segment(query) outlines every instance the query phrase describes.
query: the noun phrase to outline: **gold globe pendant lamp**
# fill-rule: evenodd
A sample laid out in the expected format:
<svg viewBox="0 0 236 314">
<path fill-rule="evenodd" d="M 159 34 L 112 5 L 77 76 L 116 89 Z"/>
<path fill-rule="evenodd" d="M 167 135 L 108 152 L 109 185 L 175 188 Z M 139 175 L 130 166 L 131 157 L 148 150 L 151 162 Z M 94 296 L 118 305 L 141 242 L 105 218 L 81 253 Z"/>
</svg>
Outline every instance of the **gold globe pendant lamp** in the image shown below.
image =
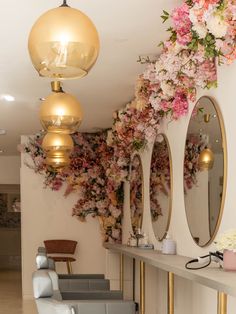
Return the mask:
<svg viewBox="0 0 236 314">
<path fill-rule="evenodd" d="M 52 82 L 52 89 L 53 93 L 51 94 L 44 100 L 40 109 L 40 120 L 43 128 L 49 132 L 57 133 L 70 134 L 74 133 L 79 127 L 81 123 L 83 115 L 81 107 L 79 102 L 74 96 L 67 93 L 63 92 L 59 81 L 55 81 L 57 82 Z"/>
<path fill-rule="evenodd" d="M 214 155 L 213 151 L 209 148 L 205 148 L 200 154 L 198 160 L 198 165 L 200 170 L 202 171 L 206 170 L 208 171 L 213 168 L 214 162 Z"/>
<path fill-rule="evenodd" d="M 42 147 L 46 153 L 54 151 L 62 151 L 66 153 L 70 154 L 73 149 L 74 146 L 73 141 L 70 135 L 64 134 L 51 133 L 47 133 L 44 137 L 42 144 Z"/>
<path fill-rule="evenodd" d="M 46 156 L 46 164 L 51 167 L 56 169 L 60 169 L 69 166 L 70 162 L 70 159 L 68 154 L 62 151 L 52 151 L 54 152 L 49 152 Z"/>
<path fill-rule="evenodd" d="M 70 164 L 70 160 L 69 156 L 72 151 L 74 146 L 73 141 L 70 135 L 64 134 L 51 133 L 47 133 L 44 138 L 42 143 L 42 147 L 44 150 L 46 154 L 46 163 L 47 165 L 58 169 L 69 165 Z"/>
<path fill-rule="evenodd" d="M 98 33 L 92 21 L 83 13 L 77 9 L 69 7 L 66 2 L 66 0 L 64 0 L 62 6 L 50 10 L 45 13 L 36 21 L 31 30 L 28 41 L 28 47 L 30 56 L 33 64 L 40 76 L 61 79 L 73 79 L 80 78 L 88 74 L 88 73 L 95 63 L 98 57 L 100 45 Z"/>
</svg>

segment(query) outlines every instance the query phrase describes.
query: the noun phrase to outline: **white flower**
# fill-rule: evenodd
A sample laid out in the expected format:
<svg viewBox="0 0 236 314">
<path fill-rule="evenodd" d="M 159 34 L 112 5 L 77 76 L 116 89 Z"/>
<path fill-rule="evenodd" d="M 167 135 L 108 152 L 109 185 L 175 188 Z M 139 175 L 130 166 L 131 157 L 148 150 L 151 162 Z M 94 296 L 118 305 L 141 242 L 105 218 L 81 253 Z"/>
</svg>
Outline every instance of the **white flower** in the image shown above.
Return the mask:
<svg viewBox="0 0 236 314">
<path fill-rule="evenodd" d="M 160 109 L 161 99 L 159 97 L 155 97 L 157 96 L 153 93 L 152 93 L 149 99 L 150 103 L 155 110 L 159 110 Z"/>
<path fill-rule="evenodd" d="M 207 34 L 207 29 L 203 23 L 196 23 L 195 25 L 194 23 L 193 30 L 196 31 L 200 39 L 205 38 Z"/>
<path fill-rule="evenodd" d="M 140 111 L 144 110 L 146 106 L 146 102 L 143 100 L 137 99 L 136 104 L 136 108 L 139 112 Z"/>
<path fill-rule="evenodd" d="M 236 249 L 236 231 L 234 228 L 233 230 L 229 230 L 227 231 L 223 234 L 218 237 L 216 241 L 216 245 L 218 250 L 230 250 L 235 251 Z"/>
<path fill-rule="evenodd" d="M 189 11 L 189 16 L 190 20 L 193 24 L 198 23 L 198 19 L 196 14 L 195 11 L 196 10 L 195 7 L 192 7 Z"/>
<path fill-rule="evenodd" d="M 156 142 L 161 143 L 164 141 L 164 136 L 160 134 L 158 134 L 156 138 Z"/>
<path fill-rule="evenodd" d="M 108 146 L 112 146 L 114 139 L 113 133 L 112 130 L 109 130 L 107 133 L 107 140 L 106 141 Z"/>
<path fill-rule="evenodd" d="M 228 26 L 226 22 L 225 21 L 222 16 L 214 14 L 209 17 L 207 21 L 207 27 L 210 33 L 214 35 L 217 38 L 221 38 L 225 36 L 227 32 L 228 28 Z"/>
<path fill-rule="evenodd" d="M 174 96 L 175 94 L 175 90 L 174 86 L 165 81 L 162 81 L 161 84 L 161 88 L 164 94 L 170 98 Z"/>
<path fill-rule="evenodd" d="M 124 114 L 124 110 L 122 109 L 118 111 L 117 114 L 119 119 L 122 119 Z"/>
</svg>

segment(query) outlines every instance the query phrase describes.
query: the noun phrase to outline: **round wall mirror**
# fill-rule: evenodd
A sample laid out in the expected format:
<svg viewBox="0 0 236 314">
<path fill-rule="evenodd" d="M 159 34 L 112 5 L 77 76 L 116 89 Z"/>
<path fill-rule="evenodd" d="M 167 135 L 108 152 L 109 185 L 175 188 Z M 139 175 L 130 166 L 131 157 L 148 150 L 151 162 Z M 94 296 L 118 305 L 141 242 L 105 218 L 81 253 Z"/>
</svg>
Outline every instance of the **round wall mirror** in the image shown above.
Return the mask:
<svg viewBox="0 0 236 314">
<path fill-rule="evenodd" d="M 143 211 L 143 172 L 141 160 L 139 155 L 134 155 L 134 156 L 131 161 L 130 174 L 130 200 L 131 220 L 132 228 L 134 233 L 135 233 L 140 229 L 142 225 Z"/>
<path fill-rule="evenodd" d="M 154 233 L 157 240 L 162 240 L 168 230 L 170 221 L 172 201 L 172 168 L 171 157 L 168 140 L 163 134 L 159 134 L 156 138 L 153 148 L 151 163 L 150 180 L 150 205 L 152 224 Z"/>
<path fill-rule="evenodd" d="M 208 97 L 201 97 L 198 101 L 194 109 L 189 123 L 185 148 L 184 174 L 185 207 L 189 228 L 192 236 L 195 242 L 202 247 L 210 244 L 213 240 L 218 230 L 222 215 L 224 203 L 226 187 L 226 143 L 224 126 L 220 110 L 216 104 Z"/>
</svg>

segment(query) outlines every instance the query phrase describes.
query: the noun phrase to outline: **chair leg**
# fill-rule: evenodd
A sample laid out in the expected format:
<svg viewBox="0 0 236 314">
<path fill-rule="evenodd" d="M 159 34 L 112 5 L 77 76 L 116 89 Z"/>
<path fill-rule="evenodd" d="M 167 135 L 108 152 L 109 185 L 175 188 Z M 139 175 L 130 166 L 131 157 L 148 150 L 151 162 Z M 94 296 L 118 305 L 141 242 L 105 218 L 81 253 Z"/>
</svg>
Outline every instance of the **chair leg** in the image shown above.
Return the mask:
<svg viewBox="0 0 236 314">
<path fill-rule="evenodd" d="M 67 268 L 68 274 L 72 274 L 72 266 L 70 261 L 67 261 L 66 264 L 67 264 Z"/>
</svg>

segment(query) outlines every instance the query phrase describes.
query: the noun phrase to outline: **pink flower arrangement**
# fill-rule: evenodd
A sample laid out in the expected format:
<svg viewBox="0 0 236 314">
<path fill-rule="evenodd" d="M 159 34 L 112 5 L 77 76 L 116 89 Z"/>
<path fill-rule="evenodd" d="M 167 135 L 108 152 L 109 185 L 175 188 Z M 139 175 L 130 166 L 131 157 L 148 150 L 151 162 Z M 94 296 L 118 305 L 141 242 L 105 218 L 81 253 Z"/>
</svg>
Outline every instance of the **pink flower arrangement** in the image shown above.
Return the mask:
<svg viewBox="0 0 236 314">
<path fill-rule="evenodd" d="M 181 45 L 185 46 L 191 42 L 192 38 L 191 28 L 192 24 L 190 20 L 189 13 L 189 6 L 185 3 L 179 7 L 175 8 L 172 13 L 172 19 L 177 38 L 177 42 Z"/>
</svg>

